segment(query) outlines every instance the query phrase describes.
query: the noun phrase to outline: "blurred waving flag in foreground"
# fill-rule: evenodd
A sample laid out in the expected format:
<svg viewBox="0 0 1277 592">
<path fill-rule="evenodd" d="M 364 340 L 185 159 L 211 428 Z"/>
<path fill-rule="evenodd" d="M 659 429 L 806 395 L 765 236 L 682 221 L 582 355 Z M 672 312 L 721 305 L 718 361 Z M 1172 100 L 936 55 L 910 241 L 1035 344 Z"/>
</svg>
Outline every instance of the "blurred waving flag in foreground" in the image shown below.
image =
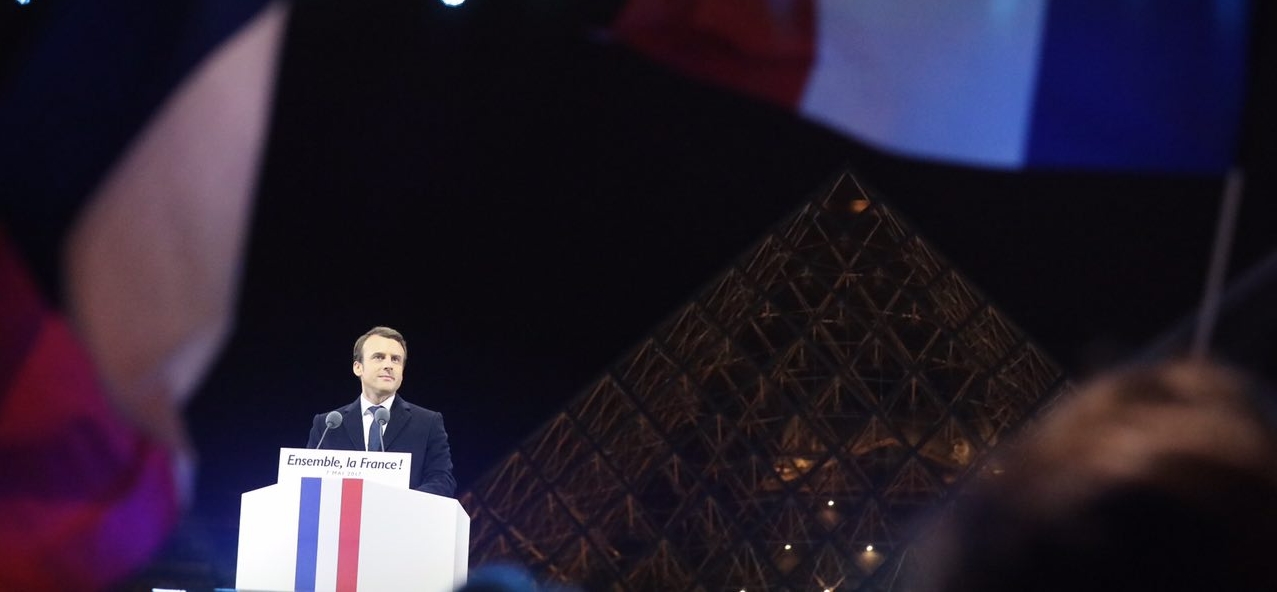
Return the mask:
<svg viewBox="0 0 1277 592">
<path fill-rule="evenodd" d="M 1061 169 L 1220 174 L 1232 164 L 1239 131 L 1244 94 L 1250 8 L 1246 0 L 1188 0 L 1181 2 L 1097 2 L 977 0 L 962 2 L 927 0 L 861 2 L 842 0 L 628 0 L 613 24 L 611 34 L 637 50 L 684 73 L 789 107 L 803 116 L 880 149 L 910 157 L 998 169 Z"/>
<path fill-rule="evenodd" d="M 0 590 L 103 590 L 145 565 L 174 528 L 190 488 L 192 456 L 180 413 L 229 332 L 243 248 L 285 12 L 281 5 L 248 0 L 236 2 L 133 2 L 113 4 L 67 1 L 49 7 L 51 14 L 9 76 L 0 96 L 0 175 L 6 186 L 0 198 L 0 457 L 7 468 L 0 485 Z"/>
</svg>

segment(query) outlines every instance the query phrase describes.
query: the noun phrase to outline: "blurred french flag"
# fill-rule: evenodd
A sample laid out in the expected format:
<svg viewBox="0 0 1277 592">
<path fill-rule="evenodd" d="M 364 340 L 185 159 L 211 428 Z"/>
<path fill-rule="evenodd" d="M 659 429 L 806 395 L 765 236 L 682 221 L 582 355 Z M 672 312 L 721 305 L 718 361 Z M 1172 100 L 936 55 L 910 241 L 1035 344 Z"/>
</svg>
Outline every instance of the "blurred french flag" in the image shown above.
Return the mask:
<svg viewBox="0 0 1277 592">
<path fill-rule="evenodd" d="M 0 591 L 110 590 L 145 566 L 173 531 L 190 496 L 194 459 L 181 412 L 229 334 L 287 6 L 266 0 L 125 1 L 113 3 L 67 0 L 33 8 L 43 15 L 0 85 L 0 464 Z"/>
<path fill-rule="evenodd" d="M 625 44 L 688 75 L 771 101 L 877 149 L 906 157 L 1002 170 L 1078 170 L 1202 174 L 1222 174 L 1234 161 L 1245 93 L 1250 6 L 1246 0 L 1205 0 L 1084 2 L 1061 0 L 898 0 L 875 2 L 852 0 L 628 0 L 612 25 L 611 34 Z"/>
</svg>

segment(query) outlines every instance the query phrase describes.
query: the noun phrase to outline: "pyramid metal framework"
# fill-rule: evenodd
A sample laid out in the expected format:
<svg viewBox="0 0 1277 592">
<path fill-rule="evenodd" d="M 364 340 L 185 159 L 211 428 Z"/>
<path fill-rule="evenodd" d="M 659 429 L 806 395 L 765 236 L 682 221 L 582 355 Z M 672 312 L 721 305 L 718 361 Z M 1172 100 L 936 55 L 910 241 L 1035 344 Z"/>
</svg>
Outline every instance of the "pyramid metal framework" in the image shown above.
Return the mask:
<svg viewBox="0 0 1277 592">
<path fill-rule="evenodd" d="M 918 511 L 944 505 L 955 489 L 976 474 L 991 449 L 1068 387 L 1063 372 L 878 199 L 872 199 L 846 172 L 733 264 L 480 480 L 460 501 L 472 517 L 472 565 L 510 561 L 587 590 L 679 591 L 802 590 L 896 590 Z"/>
</svg>

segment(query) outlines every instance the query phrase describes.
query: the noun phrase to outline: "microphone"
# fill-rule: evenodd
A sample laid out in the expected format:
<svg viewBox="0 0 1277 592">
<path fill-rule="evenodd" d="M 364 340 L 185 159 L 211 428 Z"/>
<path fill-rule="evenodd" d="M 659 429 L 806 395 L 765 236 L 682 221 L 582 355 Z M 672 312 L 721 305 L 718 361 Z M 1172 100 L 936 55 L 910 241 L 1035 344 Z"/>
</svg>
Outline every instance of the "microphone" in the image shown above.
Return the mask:
<svg viewBox="0 0 1277 592">
<path fill-rule="evenodd" d="M 389 414 L 387 409 L 383 407 L 379 407 L 374 414 L 374 421 L 379 427 L 387 425 Z M 380 441 L 380 451 L 385 452 L 384 443 L 384 437 Z"/>
<path fill-rule="evenodd" d="M 341 413 L 335 410 L 328 413 L 325 419 L 326 428 L 325 429 L 316 445 L 316 449 L 319 449 L 322 442 L 329 430 L 339 427 L 343 421 L 343 417 Z"/>
</svg>

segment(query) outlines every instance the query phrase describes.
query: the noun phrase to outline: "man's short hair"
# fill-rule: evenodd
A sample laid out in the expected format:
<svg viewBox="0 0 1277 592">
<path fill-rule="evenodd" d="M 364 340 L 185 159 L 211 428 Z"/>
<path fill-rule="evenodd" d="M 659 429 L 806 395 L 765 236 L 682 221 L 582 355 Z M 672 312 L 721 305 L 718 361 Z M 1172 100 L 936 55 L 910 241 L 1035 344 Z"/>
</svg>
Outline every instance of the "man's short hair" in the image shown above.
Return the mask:
<svg viewBox="0 0 1277 592">
<path fill-rule="evenodd" d="M 404 361 L 406 364 L 407 348 L 406 340 L 403 335 L 399 332 L 391 328 L 383 326 L 376 326 L 358 338 L 354 344 L 353 355 L 353 362 L 362 362 L 362 349 L 364 344 L 369 337 L 374 335 L 393 340 L 399 343 L 404 350 Z"/>
<path fill-rule="evenodd" d="M 1006 442 L 994 453 L 1005 472 L 976 476 L 953 506 L 944 508 L 938 526 L 918 524 L 932 534 L 917 548 L 914 590 L 933 592 L 1174 591 L 1187 590 L 1277 590 L 1277 576 L 1270 553 L 1277 542 L 1277 423 L 1269 387 L 1238 369 L 1204 360 L 1173 360 L 1152 365 L 1121 368 L 1095 378 L 1011 442 Z"/>
</svg>

